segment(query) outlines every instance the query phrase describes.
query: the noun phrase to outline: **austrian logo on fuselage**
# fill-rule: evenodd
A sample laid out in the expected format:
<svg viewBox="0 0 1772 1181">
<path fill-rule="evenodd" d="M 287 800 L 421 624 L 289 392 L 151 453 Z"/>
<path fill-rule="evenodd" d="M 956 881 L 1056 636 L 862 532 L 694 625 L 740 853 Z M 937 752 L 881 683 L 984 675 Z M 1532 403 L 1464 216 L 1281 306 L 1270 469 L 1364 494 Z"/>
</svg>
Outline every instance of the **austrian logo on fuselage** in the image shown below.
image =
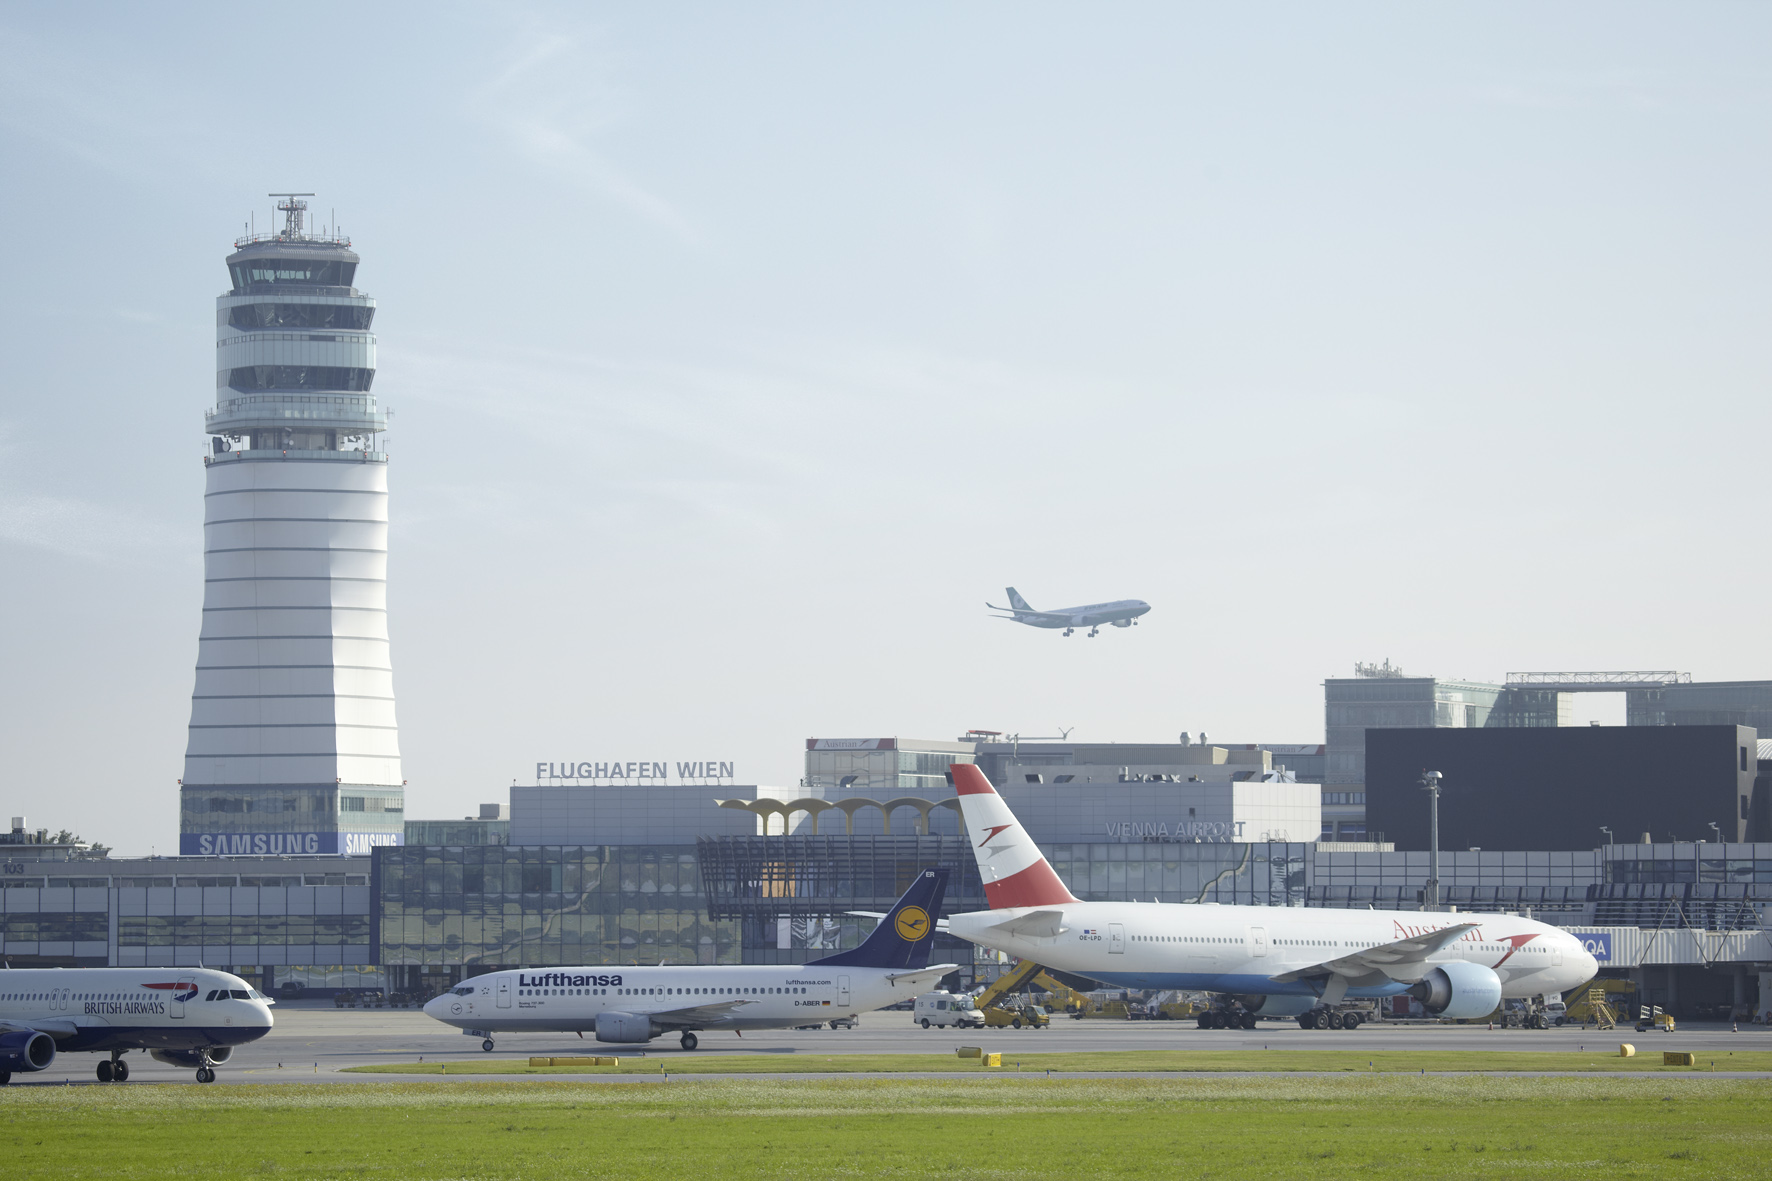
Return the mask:
<svg viewBox="0 0 1772 1181">
<path fill-rule="evenodd" d="M 908 942 L 916 942 L 928 935 L 930 918 L 926 910 L 912 904 L 900 910 L 895 921 L 895 929 L 900 938 Z"/>
</svg>

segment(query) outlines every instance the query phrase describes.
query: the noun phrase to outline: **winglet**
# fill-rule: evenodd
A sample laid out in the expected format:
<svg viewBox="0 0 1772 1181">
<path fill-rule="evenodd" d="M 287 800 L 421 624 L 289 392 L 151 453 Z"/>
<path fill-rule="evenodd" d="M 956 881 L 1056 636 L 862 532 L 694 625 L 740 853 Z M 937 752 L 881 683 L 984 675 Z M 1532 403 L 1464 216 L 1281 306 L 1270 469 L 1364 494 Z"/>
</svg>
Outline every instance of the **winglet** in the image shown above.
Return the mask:
<svg viewBox="0 0 1772 1181">
<path fill-rule="evenodd" d="M 1080 901 L 1072 895 L 983 773 L 976 765 L 955 763 L 950 769 L 964 820 L 972 841 L 987 901 L 992 909 L 1047 906 Z"/>
</svg>

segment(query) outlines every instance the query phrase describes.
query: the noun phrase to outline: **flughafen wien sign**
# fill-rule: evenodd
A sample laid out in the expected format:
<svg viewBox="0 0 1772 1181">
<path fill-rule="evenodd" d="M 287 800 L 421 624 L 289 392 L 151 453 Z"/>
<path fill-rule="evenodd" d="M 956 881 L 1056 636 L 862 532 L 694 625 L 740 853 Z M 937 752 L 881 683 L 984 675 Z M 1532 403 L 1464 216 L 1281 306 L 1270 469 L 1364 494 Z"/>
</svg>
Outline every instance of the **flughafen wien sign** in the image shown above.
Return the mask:
<svg viewBox="0 0 1772 1181">
<path fill-rule="evenodd" d="M 536 782 L 567 780 L 651 781 L 662 782 L 671 779 L 671 761 L 637 761 L 594 762 L 588 761 L 554 763 L 537 761 L 536 766 Z M 675 778 L 682 782 L 731 779 L 735 776 L 733 761 L 705 760 L 701 761 L 679 761 L 675 763 Z"/>
</svg>

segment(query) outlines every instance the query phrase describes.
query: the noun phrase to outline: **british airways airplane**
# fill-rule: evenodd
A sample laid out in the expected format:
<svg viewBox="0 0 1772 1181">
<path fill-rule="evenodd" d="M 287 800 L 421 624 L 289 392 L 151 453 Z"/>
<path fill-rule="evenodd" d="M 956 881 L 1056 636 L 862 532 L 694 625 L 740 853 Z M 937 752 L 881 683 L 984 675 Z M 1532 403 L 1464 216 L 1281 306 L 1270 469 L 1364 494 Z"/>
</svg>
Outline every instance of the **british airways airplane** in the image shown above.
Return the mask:
<svg viewBox="0 0 1772 1181">
<path fill-rule="evenodd" d="M 1049 629 L 1063 629 L 1063 635 L 1069 637 L 1077 628 L 1089 627 L 1088 637 L 1094 637 L 1103 623 L 1122 628 L 1136 626 L 1137 618 L 1149 612 L 1149 604 L 1141 600 L 1121 600 L 1042 612 L 1034 610 L 1014 587 L 1008 587 L 1006 591 L 1011 607 L 1001 607 L 985 603 L 990 610 L 1009 612 L 992 618 L 1005 619 L 1035 627 Z"/>
<path fill-rule="evenodd" d="M 1206 991 L 1234 996 L 1238 1024 L 1253 1029 L 1256 1013 L 1298 1017 L 1301 1027 L 1321 1029 L 1348 1027 L 1329 1007 L 1348 997 L 1414 996 L 1432 1014 L 1449 1018 L 1480 1018 L 1494 1011 L 1503 998 L 1560 994 L 1593 978 L 1598 962 L 1574 936 L 1553 926 L 1513 915 L 1121 902 L 1083 902 L 1072 895 L 980 769 L 957 763 L 951 769 L 966 828 L 971 835 L 989 910 L 952 915 L 947 926 L 953 934 L 982 946 L 1117 987 Z"/>
<path fill-rule="evenodd" d="M 697 1031 L 778 1029 L 853 1018 L 861 1013 L 914 997 L 959 965 L 928 965 L 950 869 L 924 869 L 889 913 L 857 948 L 799 965 L 659 966 L 588 966 L 502 971 L 474 977 L 424 1005 L 427 1015 L 482 1038 L 482 1049 L 492 1051 L 497 1032 L 593 1032 L 599 1042 L 642 1043 L 675 1032 L 684 1051 L 698 1048 Z"/>
<path fill-rule="evenodd" d="M 228 1061 L 234 1047 L 263 1037 L 272 1027 L 271 1001 L 237 976 L 215 970 L 182 968 L 0 969 L 0 1086 L 10 1082 L 13 1073 L 46 1070 L 60 1052 L 96 1052 L 110 1055 L 96 1064 L 99 1082 L 125 1082 L 131 1073 L 122 1055 L 139 1048 L 161 1063 L 195 1069 L 198 1082 L 214 1082 L 214 1066 Z"/>
</svg>

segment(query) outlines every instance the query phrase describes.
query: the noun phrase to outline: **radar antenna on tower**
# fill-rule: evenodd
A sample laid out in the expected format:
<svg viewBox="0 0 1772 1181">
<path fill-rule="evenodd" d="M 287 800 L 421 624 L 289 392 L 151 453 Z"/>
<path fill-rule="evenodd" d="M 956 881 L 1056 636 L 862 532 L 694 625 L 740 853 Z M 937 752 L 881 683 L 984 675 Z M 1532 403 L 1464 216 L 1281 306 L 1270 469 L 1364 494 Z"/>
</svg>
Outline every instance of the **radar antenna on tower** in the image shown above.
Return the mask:
<svg viewBox="0 0 1772 1181">
<path fill-rule="evenodd" d="M 304 216 L 308 206 L 307 202 L 297 198 L 312 196 L 315 193 L 269 193 L 273 198 L 285 198 L 275 207 L 285 215 L 285 224 L 281 237 L 286 240 L 299 240 L 305 237 L 304 230 Z"/>
</svg>

